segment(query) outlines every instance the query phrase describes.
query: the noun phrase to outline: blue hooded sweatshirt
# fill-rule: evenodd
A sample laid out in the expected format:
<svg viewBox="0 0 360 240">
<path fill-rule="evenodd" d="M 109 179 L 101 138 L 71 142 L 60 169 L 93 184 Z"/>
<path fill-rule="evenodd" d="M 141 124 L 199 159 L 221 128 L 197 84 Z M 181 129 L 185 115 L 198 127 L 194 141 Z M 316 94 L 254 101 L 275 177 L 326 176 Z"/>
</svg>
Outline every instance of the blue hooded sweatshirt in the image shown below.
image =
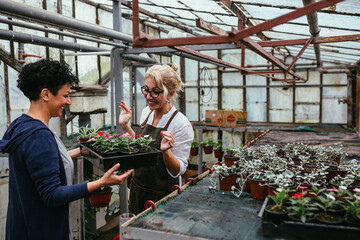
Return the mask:
<svg viewBox="0 0 360 240">
<path fill-rule="evenodd" d="M 86 183 L 71 186 L 67 186 L 64 166 L 53 134 L 47 126 L 40 121 L 24 114 L 13 121 L 0 141 L 0 150 L 4 153 L 9 153 L 9 198 L 6 228 L 6 240 L 24 239 L 33 240 L 43 240 L 56 239 L 60 240 L 69 239 L 69 202 L 89 196 Z"/>
</svg>

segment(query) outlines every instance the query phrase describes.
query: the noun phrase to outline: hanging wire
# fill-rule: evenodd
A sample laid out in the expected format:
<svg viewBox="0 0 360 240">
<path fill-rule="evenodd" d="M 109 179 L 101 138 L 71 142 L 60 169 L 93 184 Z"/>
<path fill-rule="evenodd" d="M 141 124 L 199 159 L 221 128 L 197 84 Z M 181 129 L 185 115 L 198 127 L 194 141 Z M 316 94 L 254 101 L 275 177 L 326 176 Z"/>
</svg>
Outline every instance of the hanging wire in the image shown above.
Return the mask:
<svg viewBox="0 0 360 240">
<path fill-rule="evenodd" d="M 213 96 L 213 92 L 212 89 L 214 86 L 214 82 L 211 71 L 207 66 L 205 66 L 201 68 L 200 73 L 200 80 L 202 76 L 203 81 L 201 81 L 200 82 L 200 91 L 201 101 L 204 103 L 208 103 L 212 100 Z M 205 97 L 207 97 L 209 98 L 208 101 L 204 101 Z M 201 83 L 203 82 L 203 86 Z M 209 95 L 210 97 L 208 97 Z"/>
</svg>

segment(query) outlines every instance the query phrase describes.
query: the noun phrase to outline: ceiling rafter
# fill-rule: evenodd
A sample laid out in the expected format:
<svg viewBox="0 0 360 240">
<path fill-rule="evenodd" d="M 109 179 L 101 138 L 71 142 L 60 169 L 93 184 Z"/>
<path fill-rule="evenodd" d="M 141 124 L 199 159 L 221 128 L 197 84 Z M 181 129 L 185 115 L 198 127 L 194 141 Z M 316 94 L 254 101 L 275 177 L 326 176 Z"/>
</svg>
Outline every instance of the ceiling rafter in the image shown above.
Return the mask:
<svg viewBox="0 0 360 240">
<path fill-rule="evenodd" d="M 257 3 L 246 1 L 232 1 L 236 4 L 249 5 L 253 6 L 266 7 L 283 9 L 287 9 L 292 10 L 296 9 L 296 7 L 290 6 L 281 5 L 271 4 L 261 3 Z M 320 9 L 322 10 L 318 10 L 318 12 L 325 13 L 341 15 L 354 16 L 360 16 L 360 13 L 354 13 L 342 12 L 334 10 L 324 9 Z"/>
<path fill-rule="evenodd" d="M 359 32 L 360 30 L 358 29 L 347 28 L 332 26 L 323 25 L 319 25 L 320 28 L 324 28 L 340 30 L 349 31 Z M 307 26 L 309 25 L 305 23 L 293 22 L 288 22 L 284 23 L 284 25 L 288 24 L 292 25 L 296 25 Z M 261 18 L 257 18 L 254 17 L 250 18 L 250 20 L 267 21 L 269 20 L 267 19 Z"/>
</svg>

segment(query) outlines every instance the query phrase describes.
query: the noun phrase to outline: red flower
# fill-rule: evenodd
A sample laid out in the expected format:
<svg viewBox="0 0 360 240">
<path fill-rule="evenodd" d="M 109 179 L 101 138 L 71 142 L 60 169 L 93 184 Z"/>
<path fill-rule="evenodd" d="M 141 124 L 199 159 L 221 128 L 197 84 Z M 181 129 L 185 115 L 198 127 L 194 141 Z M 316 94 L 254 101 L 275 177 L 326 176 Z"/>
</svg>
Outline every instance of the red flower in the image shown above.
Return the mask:
<svg viewBox="0 0 360 240">
<path fill-rule="evenodd" d="M 141 135 L 135 135 L 135 138 L 139 137 Z"/>
<path fill-rule="evenodd" d="M 108 134 L 106 134 L 105 137 L 109 138 L 111 136 Z"/>
<path fill-rule="evenodd" d="M 143 137 L 144 137 L 144 134 L 141 134 L 138 136 Z"/>
<path fill-rule="evenodd" d="M 104 134 L 104 133 L 100 131 L 101 132 L 96 133 L 100 136 L 103 136 Z"/>
<path fill-rule="evenodd" d="M 120 134 L 116 134 L 118 135 L 114 135 L 117 137 L 123 136 Z"/>
<path fill-rule="evenodd" d="M 305 196 L 307 194 L 301 193 L 299 194 L 294 194 L 293 198 L 294 197 L 297 198 Z"/>
</svg>

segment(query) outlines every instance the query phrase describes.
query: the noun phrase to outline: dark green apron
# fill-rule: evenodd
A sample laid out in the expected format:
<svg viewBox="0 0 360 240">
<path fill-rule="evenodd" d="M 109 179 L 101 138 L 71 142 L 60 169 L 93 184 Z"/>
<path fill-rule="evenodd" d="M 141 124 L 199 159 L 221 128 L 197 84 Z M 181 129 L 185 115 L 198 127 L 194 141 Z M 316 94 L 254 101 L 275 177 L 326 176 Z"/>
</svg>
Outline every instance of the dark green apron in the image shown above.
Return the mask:
<svg viewBox="0 0 360 240">
<path fill-rule="evenodd" d="M 166 169 L 162 154 L 157 160 L 156 165 L 148 167 L 141 168 L 134 170 L 131 180 L 130 195 L 130 199 L 129 212 L 137 214 L 145 210 L 144 205 L 147 200 L 152 200 L 154 203 L 170 193 L 172 186 L 179 183 L 178 178 L 174 178 L 170 176 Z M 149 114 L 143 123 L 141 124 L 139 129 L 136 134 L 140 134 L 149 135 L 156 140 L 151 143 L 151 147 L 153 147 L 160 150 L 161 142 L 162 138 L 161 131 L 166 131 L 170 123 L 175 116 L 179 112 L 176 110 L 171 117 L 167 123 L 164 128 L 157 128 L 153 126 L 146 123 L 152 111 Z"/>
</svg>

